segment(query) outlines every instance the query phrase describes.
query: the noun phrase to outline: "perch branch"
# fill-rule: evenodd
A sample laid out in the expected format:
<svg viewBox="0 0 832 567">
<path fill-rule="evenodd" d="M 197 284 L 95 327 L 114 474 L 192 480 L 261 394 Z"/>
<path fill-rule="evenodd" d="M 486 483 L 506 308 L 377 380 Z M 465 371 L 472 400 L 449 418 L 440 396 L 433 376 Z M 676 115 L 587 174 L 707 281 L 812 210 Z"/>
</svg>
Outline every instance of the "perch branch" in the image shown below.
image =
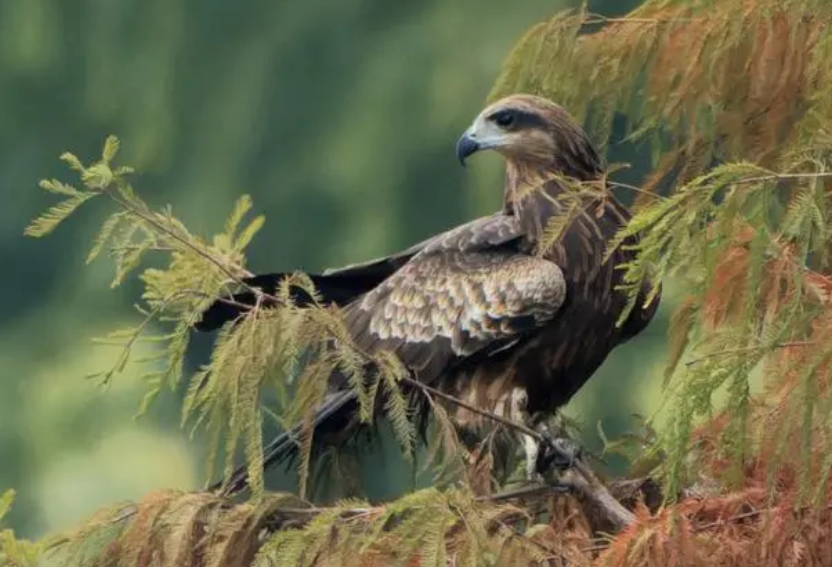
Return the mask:
<svg viewBox="0 0 832 567">
<path fill-rule="evenodd" d="M 608 520 L 619 529 L 633 524 L 636 520 L 634 515 L 617 501 L 600 481 L 589 466 L 580 460 L 575 460 L 570 468 L 575 477 L 569 484 L 595 503 L 606 515 Z M 430 394 L 497 422 L 531 437 L 540 443 L 547 445 L 560 454 L 559 448 L 547 437 L 532 429 L 527 426 L 478 408 L 457 398 L 407 377 L 402 381 Z M 553 487 L 546 486 L 539 489 L 546 491 L 552 491 Z"/>
<path fill-rule="evenodd" d="M 539 496 L 554 492 L 559 492 L 563 489 L 574 489 L 578 487 L 572 482 L 562 482 L 555 486 L 547 485 L 530 486 L 512 490 L 508 490 L 489 496 L 478 497 L 477 500 L 481 502 L 501 502 L 505 501 Z"/>
</svg>

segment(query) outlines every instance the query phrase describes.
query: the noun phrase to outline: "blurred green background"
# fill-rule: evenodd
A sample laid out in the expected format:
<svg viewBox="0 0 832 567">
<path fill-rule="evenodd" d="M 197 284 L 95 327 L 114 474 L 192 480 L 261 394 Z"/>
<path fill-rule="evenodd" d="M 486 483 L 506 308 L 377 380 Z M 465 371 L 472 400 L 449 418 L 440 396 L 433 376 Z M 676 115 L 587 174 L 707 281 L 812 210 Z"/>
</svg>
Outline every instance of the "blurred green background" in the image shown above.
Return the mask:
<svg viewBox="0 0 832 567">
<path fill-rule="evenodd" d="M 0 208 L 3 315 L 0 325 L 0 491 L 11 486 L 19 492 L 10 525 L 27 538 L 70 526 L 100 506 L 163 487 L 197 488 L 204 480 L 204 449 L 178 428 L 178 396 L 168 393 L 140 421 L 132 418 L 145 388 L 139 381 L 121 377 L 106 391 L 84 376 L 110 366 L 118 350 L 94 345 L 87 339 L 136 323 L 137 285 L 109 290 L 112 267 L 106 259 L 84 266 L 88 245 L 108 210 L 98 202 L 77 214 L 48 239 L 37 241 L 21 236 L 27 222 L 54 201 L 36 185 L 42 177 L 74 178 L 56 158 L 66 149 L 92 160 L 110 132 L 122 138 L 120 161 L 137 167 L 136 188 L 153 207 L 171 203 L 176 214 L 197 234 L 217 231 L 238 195 L 248 192 L 268 222 L 251 247 L 250 266 L 255 271 L 286 269 L 318 270 L 391 252 L 500 205 L 501 160 L 485 155 L 463 170 L 454 159 L 454 141 L 480 109 L 510 47 L 529 26 L 573 4 L 565 0 L 427 0 L 404 3 L 376 0 L 277 2 L 251 0 L 1 0 L 0 11 L 0 177 L 4 206 Z M 608 433 L 631 428 L 630 413 L 656 409 L 668 310 L 666 301 L 658 318 L 644 335 L 615 354 L 569 408 L 586 423 L 591 444 L 599 419 Z M 643 174 L 646 157 L 613 146 L 610 161 L 639 161 L 629 180 Z M 626 12 L 636 1 L 591 2 L 592 10 L 609 15 Z M 208 352 L 209 341 L 199 340 L 192 363 Z M 384 485 L 387 477 L 376 468 L 374 480 Z"/>
</svg>

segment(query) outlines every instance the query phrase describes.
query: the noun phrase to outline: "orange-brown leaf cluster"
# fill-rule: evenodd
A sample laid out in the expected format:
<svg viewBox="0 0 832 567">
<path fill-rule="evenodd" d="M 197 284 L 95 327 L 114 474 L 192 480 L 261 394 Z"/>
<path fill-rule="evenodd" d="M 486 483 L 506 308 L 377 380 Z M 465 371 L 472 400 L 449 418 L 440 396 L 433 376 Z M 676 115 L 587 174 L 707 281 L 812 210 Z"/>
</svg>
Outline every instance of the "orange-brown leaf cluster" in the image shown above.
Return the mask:
<svg viewBox="0 0 832 567">
<path fill-rule="evenodd" d="M 696 116 L 702 105 L 720 101 L 720 109 L 714 117 L 718 136 L 723 136 L 732 154 L 765 165 L 767 155 L 776 151 L 792 133 L 792 127 L 806 109 L 808 67 L 814 47 L 827 22 L 810 14 L 800 17 L 784 8 L 778 8 L 770 2 L 750 0 L 745 2 L 734 2 L 724 17 L 703 17 L 687 7 L 663 8 L 655 4 L 648 4 L 639 16 L 656 20 L 655 26 L 670 27 L 648 80 L 648 97 L 666 101 L 660 109 L 663 117 L 675 121 Z M 688 140 L 697 140 L 696 122 L 692 120 Z"/>
<path fill-rule="evenodd" d="M 703 320 L 709 330 L 716 329 L 727 324 L 733 324 L 750 314 L 745 311 L 748 306 L 745 300 L 748 291 L 751 262 L 751 247 L 757 231 L 753 228 L 737 222 L 732 236 L 733 240 L 724 250 L 717 261 L 713 278 L 709 282 L 703 301 Z M 806 271 L 801 260 L 796 257 L 794 244 L 777 244 L 778 251 L 766 259 L 763 268 L 763 276 L 759 290 L 760 304 L 753 307 L 761 310 L 760 315 L 769 320 L 775 320 L 798 292 L 797 286 L 801 279 L 797 275 L 806 273 L 801 286 L 813 302 L 827 301 L 820 293 L 832 284 L 822 275 Z"/>
<path fill-rule="evenodd" d="M 701 500 L 688 500 L 652 515 L 640 508 L 638 523 L 619 535 L 614 542 L 596 561 L 596 565 L 623 567 L 642 565 L 700 567 L 781 567 L 787 565 L 818 567 L 832 565 L 832 541 L 827 537 L 832 525 L 832 513 L 827 507 L 817 511 L 795 509 L 787 499 L 773 504 L 768 501 L 765 491 L 751 489 L 724 497 Z"/>
<path fill-rule="evenodd" d="M 554 83 L 543 88 L 569 105 L 581 107 L 580 98 L 627 113 L 637 130 L 648 124 L 665 132 L 661 157 L 642 187 L 636 206 L 650 202 L 650 194 L 660 190 L 670 182 L 683 185 L 722 161 L 748 161 L 773 169 L 783 165 L 785 154 L 798 143 L 825 72 L 824 51 L 817 48 L 830 24 L 830 12 L 799 13 L 796 8 L 768 0 L 724 0 L 708 3 L 707 9 L 697 2 L 646 2 L 626 17 L 613 20 L 598 31 L 581 37 L 574 51 L 576 66 L 590 62 L 600 70 L 589 77 L 590 84 L 573 93 Z M 619 85 L 628 84 L 641 93 L 636 104 L 620 93 Z M 640 72 L 645 72 L 645 85 L 631 83 Z M 546 51 L 534 57 L 548 57 Z"/>
</svg>

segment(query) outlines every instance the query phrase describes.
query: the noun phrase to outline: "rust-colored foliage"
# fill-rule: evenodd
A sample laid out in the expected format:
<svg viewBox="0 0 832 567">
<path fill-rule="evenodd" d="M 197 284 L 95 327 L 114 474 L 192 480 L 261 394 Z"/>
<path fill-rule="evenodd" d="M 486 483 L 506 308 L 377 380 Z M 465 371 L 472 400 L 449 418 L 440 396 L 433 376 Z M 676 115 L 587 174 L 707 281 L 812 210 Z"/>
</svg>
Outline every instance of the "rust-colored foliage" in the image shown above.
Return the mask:
<svg viewBox="0 0 832 567">
<path fill-rule="evenodd" d="M 777 243 L 777 254 L 769 254 L 761 269 L 764 274 L 759 287 L 760 305 L 750 306 L 746 303 L 749 280 L 752 242 L 758 230 L 742 223 L 735 223 L 736 227 L 731 233 L 733 240 L 723 251 L 716 262 L 714 273 L 705 292 L 702 304 L 704 320 L 708 328 L 713 330 L 725 325 L 734 324 L 751 314 L 745 311 L 750 307 L 764 310 L 766 317 L 777 318 L 795 297 L 797 291 L 798 274 L 805 274 L 801 290 L 808 294 L 811 301 L 820 302 L 822 292 L 829 283 L 824 276 L 801 268 L 801 261 L 796 257 L 794 244 Z"/>
<path fill-rule="evenodd" d="M 742 490 L 703 498 L 690 498 L 652 514 L 643 505 L 637 508 L 638 522 L 617 536 L 610 546 L 596 560 L 595 565 L 623 567 L 633 565 L 751 567 L 794 565 L 819 567 L 832 564 L 832 541 L 827 537 L 832 526 L 832 511 L 828 505 L 819 508 L 799 507 L 796 496 L 798 488 L 794 475 L 782 474 L 781 490 L 773 495 L 767 490 L 766 467 L 750 465 L 747 470 L 746 482 L 752 486 Z"/>
<path fill-rule="evenodd" d="M 637 197 L 637 207 L 650 203 L 652 193 L 688 182 L 721 161 L 749 161 L 765 167 L 783 166 L 783 150 L 801 142 L 804 127 L 815 127 L 817 118 L 809 113 L 829 72 L 827 57 L 830 11 L 816 8 L 815 3 L 766 0 L 726 0 L 708 2 L 691 1 L 647 2 L 623 18 L 610 20 L 581 13 L 556 18 L 532 28 L 516 46 L 489 98 L 494 99 L 510 92 L 532 89 L 559 101 L 579 117 L 589 117 L 597 142 L 605 147 L 615 112 L 623 113 L 635 131 L 653 143 L 657 161 Z M 604 25 L 593 33 L 578 35 L 589 24 Z"/>
<path fill-rule="evenodd" d="M 748 226 L 743 229 L 735 232 L 736 237 L 734 242 L 726 248 L 716 265 L 715 273 L 705 294 L 703 305 L 704 322 L 713 330 L 727 323 L 735 321 L 744 315 L 742 312 L 747 284 L 750 254 L 749 245 L 753 237 L 753 230 Z"/>
<path fill-rule="evenodd" d="M 787 7 L 780 7 L 771 2 L 752 0 L 743 2 L 732 2 L 723 17 L 703 17 L 683 4 L 671 9 L 645 9 L 642 16 L 655 18 L 658 26 L 669 20 L 673 32 L 666 34 L 664 46 L 658 53 L 647 83 L 647 98 L 667 99 L 667 93 L 676 92 L 684 95 L 667 101 L 660 110 L 663 116 L 675 122 L 696 116 L 705 102 L 720 101 L 720 107 L 713 116 L 716 133 L 727 145 L 728 157 L 740 157 L 766 166 L 766 156 L 774 155 L 793 133 L 793 126 L 806 107 L 800 103 L 809 91 L 806 84 L 813 48 L 828 22 L 811 14 L 799 18 Z M 689 147 L 694 155 L 698 132 L 696 122 L 692 121 L 687 139 L 694 143 Z M 625 42 L 631 41 L 634 26 L 618 26 Z"/>
</svg>

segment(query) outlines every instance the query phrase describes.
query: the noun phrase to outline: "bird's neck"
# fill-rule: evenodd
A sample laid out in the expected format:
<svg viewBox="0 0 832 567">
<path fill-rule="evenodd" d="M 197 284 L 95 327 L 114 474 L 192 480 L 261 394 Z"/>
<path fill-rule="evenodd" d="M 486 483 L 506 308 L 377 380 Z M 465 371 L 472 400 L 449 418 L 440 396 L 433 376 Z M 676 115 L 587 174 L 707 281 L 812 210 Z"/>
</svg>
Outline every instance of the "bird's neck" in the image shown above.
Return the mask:
<svg viewBox="0 0 832 567">
<path fill-rule="evenodd" d="M 528 239 L 532 242 L 538 242 L 552 217 L 564 212 L 564 207 L 569 207 L 574 201 L 562 198 L 564 192 L 573 190 L 571 186 L 576 182 L 598 179 L 596 172 L 579 174 L 564 171 L 557 163 L 545 163 L 537 161 L 507 160 L 504 195 L 504 212 L 518 217 Z"/>
<path fill-rule="evenodd" d="M 547 194 L 551 197 L 555 197 L 568 189 L 570 185 L 576 182 L 588 181 L 596 176 L 564 171 L 557 163 L 552 163 L 528 160 L 526 161 L 513 159 L 507 160 L 506 171 L 506 178 L 504 190 L 504 206 L 507 211 L 515 210 L 536 194 L 541 192 Z"/>
<path fill-rule="evenodd" d="M 568 189 L 569 185 L 578 182 L 596 181 L 602 178 L 603 172 L 599 169 L 588 169 L 569 167 L 565 164 L 555 159 L 545 161 L 534 159 L 522 160 L 524 159 L 507 159 L 506 166 L 506 178 L 504 194 L 504 205 L 507 211 L 512 210 L 519 206 L 534 193 L 542 190 L 552 197 Z"/>
<path fill-rule="evenodd" d="M 523 205 L 530 195 L 545 183 L 546 179 L 552 177 L 551 168 L 537 162 L 512 159 L 506 162 L 506 177 L 504 189 L 504 209 L 508 212 L 515 211 Z"/>
</svg>

